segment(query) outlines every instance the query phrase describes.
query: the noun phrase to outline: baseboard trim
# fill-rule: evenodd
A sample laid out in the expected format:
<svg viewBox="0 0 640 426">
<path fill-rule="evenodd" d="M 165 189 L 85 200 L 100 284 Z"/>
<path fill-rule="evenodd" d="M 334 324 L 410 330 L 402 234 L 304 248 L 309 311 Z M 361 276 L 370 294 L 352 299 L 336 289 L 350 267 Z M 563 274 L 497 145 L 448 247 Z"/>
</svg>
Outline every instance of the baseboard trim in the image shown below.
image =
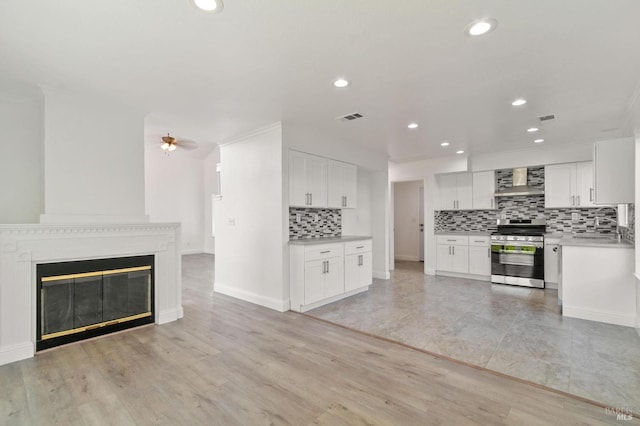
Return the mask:
<svg viewBox="0 0 640 426">
<path fill-rule="evenodd" d="M 346 298 L 359 293 L 365 292 L 369 290 L 369 286 L 365 286 L 357 289 L 322 300 L 311 304 L 300 306 L 300 310 L 297 312 L 305 312 L 336 301 Z"/>
<path fill-rule="evenodd" d="M 14 362 L 33 357 L 35 353 L 35 346 L 33 342 L 25 342 L 0 348 L 0 365 L 8 364 Z"/>
<path fill-rule="evenodd" d="M 200 254 L 204 253 L 204 251 L 203 249 L 191 249 L 187 250 L 183 250 L 182 249 L 181 254 L 184 255 Z"/>
<path fill-rule="evenodd" d="M 562 315 L 569 317 L 607 323 L 624 326 L 635 327 L 636 325 L 636 319 L 634 315 L 626 315 L 610 312 L 576 307 L 563 304 L 562 309 Z"/>
<path fill-rule="evenodd" d="M 214 283 L 214 291 L 218 293 L 265 307 L 281 312 L 287 312 L 290 308 L 290 300 L 281 300 L 274 298 L 263 296 L 256 293 L 240 289 L 219 283 Z"/>
<path fill-rule="evenodd" d="M 391 278 L 390 272 L 386 271 L 373 271 L 373 278 L 387 280 Z"/>
<path fill-rule="evenodd" d="M 163 324 L 175 321 L 184 317 L 184 311 L 182 305 L 180 307 L 162 310 L 158 314 L 156 321 L 157 324 Z"/>
<path fill-rule="evenodd" d="M 433 268 L 426 268 L 426 274 L 428 275 L 435 276 L 436 274 L 436 270 Z"/>
<path fill-rule="evenodd" d="M 398 261 L 409 261 L 418 262 L 420 257 L 416 256 L 396 255 L 395 255 L 395 260 Z"/>
</svg>

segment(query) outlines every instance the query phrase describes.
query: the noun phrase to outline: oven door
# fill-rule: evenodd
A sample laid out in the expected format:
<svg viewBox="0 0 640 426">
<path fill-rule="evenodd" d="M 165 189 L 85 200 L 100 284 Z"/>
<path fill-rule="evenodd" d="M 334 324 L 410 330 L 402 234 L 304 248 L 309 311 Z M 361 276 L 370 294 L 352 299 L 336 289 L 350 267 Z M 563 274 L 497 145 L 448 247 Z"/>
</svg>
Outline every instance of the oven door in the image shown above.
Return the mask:
<svg viewBox="0 0 640 426">
<path fill-rule="evenodd" d="M 491 249 L 492 265 L 491 263 L 492 282 L 498 283 L 519 285 L 544 288 L 544 244 L 541 242 L 522 242 L 511 241 L 509 242 L 492 242 Z"/>
</svg>

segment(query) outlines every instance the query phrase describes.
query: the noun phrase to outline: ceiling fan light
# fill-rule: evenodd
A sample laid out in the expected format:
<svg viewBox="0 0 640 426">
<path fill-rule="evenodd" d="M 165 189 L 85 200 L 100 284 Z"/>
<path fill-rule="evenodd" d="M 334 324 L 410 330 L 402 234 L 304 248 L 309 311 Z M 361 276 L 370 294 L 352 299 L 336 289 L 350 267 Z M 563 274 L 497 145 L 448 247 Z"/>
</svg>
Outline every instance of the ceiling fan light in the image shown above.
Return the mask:
<svg viewBox="0 0 640 426">
<path fill-rule="evenodd" d="M 167 150 L 170 148 L 170 144 L 166 142 L 165 142 L 161 145 L 161 149 L 166 151 Z"/>
<path fill-rule="evenodd" d="M 170 152 L 174 151 L 175 149 L 176 151 L 176 145 L 174 144 L 170 144 L 167 150 Z"/>
</svg>

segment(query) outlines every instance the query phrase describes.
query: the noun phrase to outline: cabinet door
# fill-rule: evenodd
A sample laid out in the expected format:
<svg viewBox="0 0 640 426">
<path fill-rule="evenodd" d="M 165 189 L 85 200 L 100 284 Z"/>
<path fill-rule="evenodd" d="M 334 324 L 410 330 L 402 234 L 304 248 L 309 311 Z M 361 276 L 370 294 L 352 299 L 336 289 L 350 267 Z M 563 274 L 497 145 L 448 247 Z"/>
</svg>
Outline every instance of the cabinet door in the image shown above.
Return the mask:
<svg viewBox="0 0 640 426">
<path fill-rule="evenodd" d="M 445 271 L 452 272 L 452 245 L 443 245 L 439 244 L 437 247 L 437 257 L 436 261 L 437 261 L 436 269 L 441 271 Z"/>
<path fill-rule="evenodd" d="M 575 163 L 563 164 L 545 166 L 545 208 L 572 207 L 575 205 L 576 171 Z"/>
<path fill-rule="evenodd" d="M 452 247 L 452 264 L 451 271 L 459 273 L 469 273 L 469 246 L 462 246 L 456 245 Z"/>
<path fill-rule="evenodd" d="M 473 177 L 472 188 L 473 194 L 472 209 L 494 209 L 495 201 L 494 195 L 495 191 L 495 175 L 494 171 L 488 171 L 484 172 L 479 172 L 473 173 Z"/>
<path fill-rule="evenodd" d="M 440 210 L 453 210 L 456 208 L 457 192 L 457 179 L 456 175 L 439 175 L 438 178 L 438 183 L 440 199 Z"/>
<path fill-rule="evenodd" d="M 333 208 L 356 208 L 357 186 L 357 166 L 351 164 L 340 162 L 333 160 L 328 160 L 328 207 Z"/>
<path fill-rule="evenodd" d="M 490 247 L 488 246 L 485 247 L 481 246 L 469 246 L 469 273 L 473 274 L 486 276 L 491 275 L 491 266 Z"/>
<path fill-rule="evenodd" d="M 325 269 L 324 260 L 317 260 L 305 262 L 304 293 L 304 304 L 308 304 L 316 302 L 324 298 L 324 293 Z"/>
<path fill-rule="evenodd" d="M 306 181 L 307 180 L 305 167 L 306 163 L 306 157 L 304 154 L 294 151 L 289 151 L 289 206 L 300 206 L 307 207 L 308 203 Z"/>
<path fill-rule="evenodd" d="M 372 284 L 372 278 L 373 280 L 372 273 L 373 268 L 372 261 L 372 252 L 367 252 L 362 254 L 361 253 L 362 258 L 360 268 L 360 279 L 359 286 L 362 287 L 367 286 Z"/>
<path fill-rule="evenodd" d="M 558 265 L 559 257 L 558 253 L 559 247 L 557 244 L 545 244 L 544 253 L 544 281 L 548 283 L 558 283 Z"/>
<path fill-rule="evenodd" d="M 360 275 L 359 254 L 354 254 L 345 256 L 345 280 L 344 284 L 345 288 L 345 292 L 353 290 L 359 287 Z"/>
<path fill-rule="evenodd" d="M 345 289 L 344 282 L 344 261 L 342 257 L 338 258 L 327 259 L 328 265 L 327 272 L 325 275 L 325 292 L 324 297 L 330 297 L 344 293 Z"/>
<path fill-rule="evenodd" d="M 456 176 L 457 178 L 456 180 L 457 184 L 456 189 L 457 209 L 463 210 L 467 210 L 472 209 L 473 192 L 472 187 L 473 186 L 472 181 L 473 181 L 471 173 L 464 173 Z"/>
<path fill-rule="evenodd" d="M 581 162 L 576 164 L 576 205 L 582 207 L 594 207 L 593 198 L 594 194 L 593 187 L 593 162 Z"/>
<path fill-rule="evenodd" d="M 305 162 L 306 182 L 307 191 L 310 195 L 310 207 L 327 207 L 327 161 L 325 158 L 308 155 Z"/>
</svg>

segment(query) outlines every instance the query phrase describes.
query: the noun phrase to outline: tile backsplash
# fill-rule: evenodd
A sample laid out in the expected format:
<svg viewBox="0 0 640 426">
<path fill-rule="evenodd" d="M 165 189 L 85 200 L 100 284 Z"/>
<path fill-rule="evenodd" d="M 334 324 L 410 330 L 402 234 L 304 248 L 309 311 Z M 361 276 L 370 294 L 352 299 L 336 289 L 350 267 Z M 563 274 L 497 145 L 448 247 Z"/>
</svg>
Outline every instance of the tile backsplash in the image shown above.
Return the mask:
<svg viewBox="0 0 640 426">
<path fill-rule="evenodd" d="M 292 240 L 313 238 L 330 237 L 340 236 L 342 231 L 342 211 L 339 209 L 324 209 L 302 208 L 289 208 L 289 239 Z"/>
<path fill-rule="evenodd" d="M 521 219 L 546 218 L 547 223 L 547 232 L 589 233 L 615 233 L 616 229 L 617 212 L 615 208 L 606 207 L 600 208 L 575 208 L 545 209 L 544 204 L 544 195 L 514 196 L 496 198 L 497 204 L 497 210 L 441 211 L 435 211 L 434 226 L 436 232 L 459 231 L 485 231 L 492 232 L 497 230 L 496 222 L 498 218 Z M 512 169 L 496 170 L 496 190 L 502 190 L 512 186 Z M 539 186 L 544 184 L 544 166 L 528 168 L 527 184 L 531 186 Z M 633 228 L 626 233 L 632 236 Z M 597 215 L 600 225 L 595 225 Z M 633 208 L 630 208 L 630 218 L 633 214 Z"/>
</svg>

